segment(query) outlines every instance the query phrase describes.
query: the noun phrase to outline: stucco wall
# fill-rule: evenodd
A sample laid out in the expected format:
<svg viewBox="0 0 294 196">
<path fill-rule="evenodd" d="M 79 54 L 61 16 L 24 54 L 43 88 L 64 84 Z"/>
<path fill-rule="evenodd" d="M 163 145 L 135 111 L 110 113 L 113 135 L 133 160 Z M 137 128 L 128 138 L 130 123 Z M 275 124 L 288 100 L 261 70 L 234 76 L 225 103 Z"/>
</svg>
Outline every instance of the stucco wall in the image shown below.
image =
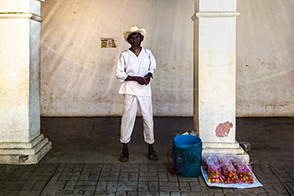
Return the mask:
<svg viewBox="0 0 294 196">
<path fill-rule="evenodd" d="M 294 7 L 294 0 L 238 0 L 238 10 L 241 14 L 237 20 L 237 116 L 294 116 L 294 53 L 294 19 L 293 15 Z"/>
<path fill-rule="evenodd" d="M 190 17 L 194 14 L 194 2 L 190 0 L 90 0 L 85 1 L 77 0 L 65 1 L 49 0 L 42 4 L 42 17 L 43 17 L 41 37 L 41 116 L 113 116 L 122 114 L 122 97 L 117 94 L 120 83 L 115 77 L 116 62 L 121 51 L 129 47 L 123 39 L 122 32 L 134 25 L 146 28 L 147 32 L 143 46 L 151 49 L 157 61 L 157 69 L 152 83 L 154 112 L 155 116 L 192 116 L 193 92 L 193 42 L 193 22 Z M 275 1 L 271 0 L 238 0 L 238 10 L 241 14 L 237 19 L 237 116 L 294 116 L 294 103 L 291 98 L 294 94 L 292 87 L 294 83 L 293 59 L 294 45 L 293 31 L 294 27 L 291 13 L 294 9 L 292 0 Z M 100 47 L 100 37 L 118 37 L 117 48 L 106 49 Z"/>
<path fill-rule="evenodd" d="M 152 0 L 148 1 L 128 0 L 92 0 L 82 1 L 78 0 L 64 1 L 51 0 L 44 3 L 42 9 L 42 16 L 44 20 L 42 24 L 41 53 L 41 116 L 89 116 L 122 115 L 122 96 L 117 94 L 120 83 L 115 77 L 116 63 L 120 53 L 130 46 L 123 40 L 123 31 L 127 30 L 132 26 L 136 25 L 141 28 L 146 28 L 147 34 L 143 43 L 143 47 L 150 48 L 155 56 L 158 65 L 152 83 L 154 110 L 155 115 L 172 115 L 188 116 L 192 114 L 193 95 L 192 78 L 192 57 L 193 53 L 192 48 L 193 22 L 191 18 L 193 11 L 193 0 L 174 0 L 172 4 L 170 0 Z M 118 37 L 117 48 L 106 49 L 101 47 L 101 37 Z"/>
</svg>

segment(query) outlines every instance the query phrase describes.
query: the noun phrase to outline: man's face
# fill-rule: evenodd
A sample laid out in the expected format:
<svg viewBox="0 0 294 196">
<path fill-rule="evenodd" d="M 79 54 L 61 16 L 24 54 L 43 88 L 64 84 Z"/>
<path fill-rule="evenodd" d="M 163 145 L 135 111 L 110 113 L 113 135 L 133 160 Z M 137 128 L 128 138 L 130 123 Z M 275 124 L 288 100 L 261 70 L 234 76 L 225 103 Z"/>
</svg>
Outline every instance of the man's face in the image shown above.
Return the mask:
<svg viewBox="0 0 294 196">
<path fill-rule="evenodd" d="M 134 34 L 130 34 L 128 38 L 129 43 L 133 46 L 131 47 L 138 47 L 140 46 L 142 41 L 143 41 L 144 38 L 145 37 L 138 33 L 132 33 Z"/>
</svg>

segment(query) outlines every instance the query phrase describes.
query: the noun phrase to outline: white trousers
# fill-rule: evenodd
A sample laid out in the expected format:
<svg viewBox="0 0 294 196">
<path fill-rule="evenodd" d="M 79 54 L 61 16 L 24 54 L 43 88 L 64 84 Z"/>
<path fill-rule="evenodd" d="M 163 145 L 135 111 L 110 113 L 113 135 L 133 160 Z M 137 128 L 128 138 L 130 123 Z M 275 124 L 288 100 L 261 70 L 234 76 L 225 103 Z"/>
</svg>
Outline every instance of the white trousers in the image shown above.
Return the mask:
<svg viewBox="0 0 294 196">
<path fill-rule="evenodd" d="M 135 122 L 137 112 L 138 102 L 140 107 L 143 119 L 143 129 L 144 141 L 149 144 L 153 144 L 155 142 L 154 139 L 153 111 L 152 106 L 152 100 L 151 96 L 147 97 L 138 96 L 130 95 L 124 95 L 124 113 L 122 117 L 121 124 L 121 135 L 120 142 L 123 143 L 128 143 L 130 142 Z"/>
</svg>

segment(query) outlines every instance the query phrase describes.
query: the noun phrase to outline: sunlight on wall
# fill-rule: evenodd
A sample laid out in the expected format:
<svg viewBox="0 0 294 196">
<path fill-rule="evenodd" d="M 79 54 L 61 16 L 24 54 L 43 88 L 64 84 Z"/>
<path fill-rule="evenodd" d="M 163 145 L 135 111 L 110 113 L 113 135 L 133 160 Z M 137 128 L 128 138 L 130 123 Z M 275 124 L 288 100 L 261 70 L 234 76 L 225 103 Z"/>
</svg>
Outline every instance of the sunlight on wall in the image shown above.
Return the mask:
<svg viewBox="0 0 294 196">
<path fill-rule="evenodd" d="M 41 115 L 46 116 L 85 116 L 122 115 L 122 97 L 117 94 L 120 83 L 115 77 L 116 65 L 119 54 L 130 46 L 124 40 L 122 35 L 124 31 L 135 25 L 146 28 L 147 34 L 142 46 L 151 49 L 157 61 L 157 67 L 152 84 L 154 108 L 155 115 L 168 115 L 191 116 L 193 101 L 192 73 L 193 47 L 191 40 L 193 35 L 193 22 L 190 18 L 193 14 L 193 0 L 176 0 L 171 5 L 170 1 L 159 1 L 155 0 L 149 1 L 92 0 L 86 1 L 73 0 L 64 2 L 55 0 L 44 2 L 42 9 L 42 15 L 44 19 L 42 26 L 41 49 Z M 117 48 L 101 48 L 101 37 L 118 37 Z"/>
</svg>

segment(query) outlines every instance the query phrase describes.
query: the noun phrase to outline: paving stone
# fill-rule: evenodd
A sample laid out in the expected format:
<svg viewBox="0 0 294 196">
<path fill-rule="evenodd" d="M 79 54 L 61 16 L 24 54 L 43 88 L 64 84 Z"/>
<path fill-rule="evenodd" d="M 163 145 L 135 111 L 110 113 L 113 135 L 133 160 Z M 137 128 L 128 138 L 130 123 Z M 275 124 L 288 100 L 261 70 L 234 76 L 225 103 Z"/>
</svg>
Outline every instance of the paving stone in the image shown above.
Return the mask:
<svg viewBox="0 0 294 196">
<path fill-rule="evenodd" d="M 80 172 L 84 169 L 85 165 L 83 164 L 78 164 L 74 165 L 73 171 L 76 172 Z"/>
<path fill-rule="evenodd" d="M 84 196 L 84 191 L 78 190 L 80 191 L 72 191 L 74 192 L 70 195 L 73 196 Z"/>
<path fill-rule="evenodd" d="M 104 164 L 102 167 L 102 172 L 106 172 L 104 171 L 108 172 L 111 171 L 112 165 L 108 164 Z"/>
<path fill-rule="evenodd" d="M 138 192 L 129 192 L 128 191 L 127 196 L 138 196 Z"/>
<path fill-rule="evenodd" d="M 91 181 L 97 181 L 99 177 L 100 173 L 101 172 L 91 172 L 88 180 Z"/>
<path fill-rule="evenodd" d="M 64 181 L 74 180 L 78 180 L 79 178 L 79 176 L 65 175 L 61 175 L 59 178 L 59 180 Z"/>
<path fill-rule="evenodd" d="M 28 180 L 43 181 L 47 181 L 52 177 L 48 175 L 46 175 L 48 176 L 44 175 L 34 175 L 30 176 Z"/>
<path fill-rule="evenodd" d="M 138 191 L 141 192 L 147 192 L 148 190 L 148 182 L 139 182 L 138 185 Z"/>
<path fill-rule="evenodd" d="M 86 190 L 88 191 L 84 191 L 83 196 L 93 196 L 95 192 L 94 191 L 90 191 Z"/>
<path fill-rule="evenodd" d="M 266 193 L 263 187 L 259 187 L 255 188 L 252 188 L 246 189 L 246 192 L 259 194 L 262 193 Z M 242 188 L 241 190 L 243 190 Z"/>
<path fill-rule="evenodd" d="M 78 179 L 81 180 L 85 180 L 85 181 L 89 179 L 91 172 L 89 171 L 85 171 L 83 172 L 82 172 Z"/>
<path fill-rule="evenodd" d="M 200 187 L 207 187 L 207 185 L 203 177 L 202 176 L 198 178 L 198 180 Z"/>
<path fill-rule="evenodd" d="M 64 171 L 73 171 L 73 170 L 75 166 L 74 164 L 66 164 L 65 169 L 64 167 Z"/>
<path fill-rule="evenodd" d="M 77 181 L 75 180 L 70 180 L 69 182 L 68 180 L 65 186 L 64 190 L 74 190 L 75 186 L 77 183 Z"/>
<path fill-rule="evenodd" d="M 47 184 L 47 181 L 36 181 L 34 185 L 31 190 L 34 191 L 42 191 Z"/>
<path fill-rule="evenodd" d="M 285 189 L 287 188 L 283 188 L 285 187 L 281 184 L 273 183 L 272 185 L 277 192 L 278 193 L 287 193 L 289 192 Z"/>
<path fill-rule="evenodd" d="M 139 173 L 135 173 L 131 172 L 130 171 L 128 180 L 131 181 L 138 181 L 139 179 Z"/>
<path fill-rule="evenodd" d="M 225 196 L 225 194 L 223 193 L 214 193 L 214 196 Z M 253 196 L 253 195 L 252 194 L 252 196 Z"/>
<path fill-rule="evenodd" d="M 286 186 L 290 188 L 289 189 L 292 191 L 289 191 L 293 193 L 294 191 L 294 182 L 286 182 Z"/>
<path fill-rule="evenodd" d="M 271 183 L 264 183 L 263 186 L 267 193 L 270 194 L 277 194 L 277 192 Z"/>
<path fill-rule="evenodd" d="M 139 181 L 158 181 L 158 178 L 157 173 L 145 172 L 140 172 L 139 175 Z"/>
<path fill-rule="evenodd" d="M 51 180 L 57 181 L 61 175 L 62 173 L 62 171 L 59 171 L 57 170 L 52 177 Z"/>
<path fill-rule="evenodd" d="M 7 195 L 12 196 L 17 196 L 17 195 L 19 191 L 12 190 L 10 191 L 4 191 L 0 192 L 0 196 L 9 196 Z"/>
<path fill-rule="evenodd" d="M 96 187 L 95 186 L 87 185 L 76 185 L 75 188 L 75 190 L 92 191 L 94 191 Z"/>
<path fill-rule="evenodd" d="M 119 172 L 121 168 L 121 164 L 113 164 L 111 168 L 111 171 L 114 171 Z"/>
<path fill-rule="evenodd" d="M 128 172 L 139 172 L 139 164 L 123 164 L 121 167 L 121 171 Z"/>
<path fill-rule="evenodd" d="M 67 181 L 57 181 L 54 186 L 53 188 L 56 190 L 63 190 L 65 187 Z"/>
<path fill-rule="evenodd" d="M 96 192 L 101 193 L 105 192 L 107 189 L 107 181 L 100 181 L 97 183 Z"/>
<path fill-rule="evenodd" d="M 148 164 L 147 167 L 148 167 L 148 171 L 151 172 L 157 172 L 158 170 L 158 166 L 155 164 Z"/>
<path fill-rule="evenodd" d="M 183 192 L 190 192 L 191 190 L 189 182 L 181 182 L 179 183 L 180 185 L 180 190 Z"/>
<path fill-rule="evenodd" d="M 260 165 L 260 169 L 261 169 L 263 173 L 268 174 L 272 174 L 273 173 L 269 165 Z"/>
<path fill-rule="evenodd" d="M 15 171 L 11 176 L 11 173 L 7 173 L 7 175 L 6 176 L 11 179 L 18 179 L 22 176 L 23 172 L 24 171 L 17 171 L 19 170 Z"/>
<path fill-rule="evenodd" d="M 169 173 L 167 174 L 168 176 L 168 181 L 175 182 L 179 181 L 178 180 L 178 176 L 177 175 L 173 175 Z"/>
<path fill-rule="evenodd" d="M 285 182 L 289 182 L 293 181 L 293 179 L 290 175 L 289 173 L 285 172 L 281 172 L 277 174 L 277 178 L 278 177 L 280 181 Z"/>
<path fill-rule="evenodd" d="M 76 185 L 79 186 L 96 186 L 97 182 L 98 181 L 83 181 L 79 180 Z"/>
<path fill-rule="evenodd" d="M 19 192 L 18 192 L 17 196 L 39 196 L 41 192 L 42 191 L 33 191 L 23 190 Z"/>
<path fill-rule="evenodd" d="M 110 192 L 106 192 L 108 191 L 101 193 L 99 192 L 97 192 L 93 195 L 96 196 L 116 196 L 116 193 Z"/>
<path fill-rule="evenodd" d="M 223 189 L 222 189 L 225 194 L 230 193 L 234 193 L 234 189 L 230 188 L 225 188 Z"/>
<path fill-rule="evenodd" d="M 204 195 L 200 192 L 182 192 L 182 196 L 202 196 Z"/>
<path fill-rule="evenodd" d="M 32 176 L 33 172 L 23 172 L 19 178 L 18 180 L 26 180 L 30 177 Z"/>
<path fill-rule="evenodd" d="M 198 182 L 198 177 L 184 177 L 178 176 L 179 181 L 182 182 L 189 182 L 193 181 Z"/>
<path fill-rule="evenodd" d="M 193 192 L 200 192 L 201 190 L 199 183 L 200 182 L 189 182 L 190 187 Z"/>
<path fill-rule="evenodd" d="M 63 196 L 68 195 L 72 195 L 73 193 L 73 191 L 67 190 L 53 190 L 51 194 L 49 195 L 52 196 L 61 196 L 62 195 Z"/>
<path fill-rule="evenodd" d="M 44 196 L 63 195 L 123 195 L 127 196 L 132 195 L 182 195 L 180 196 L 201 195 L 228 196 L 232 195 L 253 196 L 279 196 L 294 195 L 294 182 L 291 175 L 281 166 L 277 164 L 273 167 L 269 165 L 255 165 L 258 175 L 262 182 L 263 187 L 244 189 L 227 189 L 208 187 L 202 176 L 190 178 L 172 175 L 166 171 L 159 171 L 163 168 L 163 164 L 155 164 L 150 164 L 89 164 L 44 164 L 37 167 L 35 165 L 31 168 L 27 166 L 23 168 L 19 166 L 5 166 L 0 165 L 0 196 L 23 195 L 33 196 L 36 195 Z"/>
<path fill-rule="evenodd" d="M 159 181 L 168 181 L 168 176 L 166 172 L 159 172 L 158 176 L 159 174 Z"/>
<path fill-rule="evenodd" d="M 118 192 L 117 191 L 116 196 L 127 196 L 127 193 L 125 192 Z"/>
<path fill-rule="evenodd" d="M 170 195 L 173 196 L 180 196 L 182 195 L 178 192 L 171 192 Z"/>
<path fill-rule="evenodd" d="M 140 172 L 148 172 L 148 165 L 146 164 L 140 164 Z"/>
<path fill-rule="evenodd" d="M 138 182 L 120 182 L 117 187 L 117 192 L 134 192 L 138 190 Z"/>
<path fill-rule="evenodd" d="M 62 177 L 63 175 L 66 176 L 80 176 L 81 174 L 81 172 L 77 171 L 63 171 L 62 173 Z"/>
<path fill-rule="evenodd" d="M 106 181 L 114 181 L 118 180 L 119 176 L 119 173 L 118 172 L 108 171 L 102 171 L 100 175 L 99 180 Z"/>
<path fill-rule="evenodd" d="M 160 191 L 167 192 L 174 192 L 179 191 L 179 186 L 178 182 L 159 182 L 159 187 Z"/>
<path fill-rule="evenodd" d="M 54 187 L 57 181 L 53 181 L 51 180 L 44 189 L 41 194 L 41 196 L 49 196 L 54 189 Z"/>
<path fill-rule="evenodd" d="M 138 196 L 159 196 L 159 193 L 157 192 L 140 192 L 139 191 Z"/>
<path fill-rule="evenodd" d="M 158 182 L 148 182 L 148 190 L 151 192 L 155 192 L 159 190 L 158 186 Z"/>
<path fill-rule="evenodd" d="M 100 172 L 102 168 L 102 164 L 86 164 L 83 171 L 91 171 L 89 172 L 93 171 Z"/>
<path fill-rule="evenodd" d="M 160 172 L 168 172 L 167 168 L 165 164 L 158 164 L 157 166 L 157 170 Z"/>
<path fill-rule="evenodd" d="M 225 192 L 225 196 L 242 196 L 238 193 L 230 192 L 226 193 Z M 205 195 L 212 195 L 210 194 L 202 194 Z M 254 194 L 251 196 L 256 196 Z M 244 194 L 243 196 L 245 196 Z"/>
<path fill-rule="evenodd" d="M 28 181 L 22 186 L 22 190 L 31 190 L 35 184 L 37 182 L 35 181 Z"/>
<path fill-rule="evenodd" d="M 121 172 L 119 177 L 119 181 L 129 181 L 129 173 L 127 172 Z"/>
<path fill-rule="evenodd" d="M 261 194 L 257 194 L 257 196 L 268 196 L 268 194 L 266 193 L 259 193 Z"/>
<path fill-rule="evenodd" d="M 107 186 L 107 191 L 112 192 L 117 192 L 117 189 L 118 185 L 116 181 L 108 181 Z"/>
</svg>

